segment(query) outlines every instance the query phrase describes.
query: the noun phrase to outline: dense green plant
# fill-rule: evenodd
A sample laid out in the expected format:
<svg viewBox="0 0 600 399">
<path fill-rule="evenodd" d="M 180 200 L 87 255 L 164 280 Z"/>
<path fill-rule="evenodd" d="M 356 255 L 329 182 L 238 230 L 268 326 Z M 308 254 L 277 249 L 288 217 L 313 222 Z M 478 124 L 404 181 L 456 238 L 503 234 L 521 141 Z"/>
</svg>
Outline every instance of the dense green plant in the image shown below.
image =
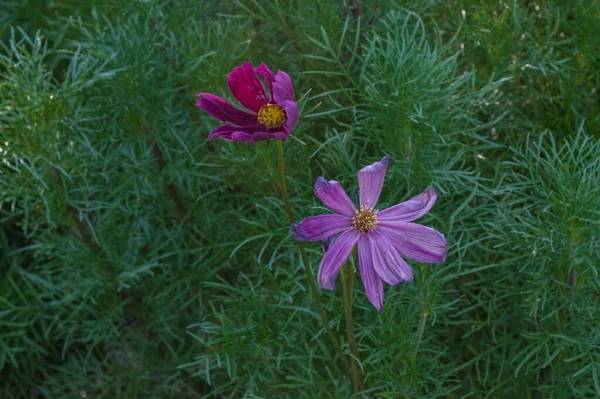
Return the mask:
<svg viewBox="0 0 600 399">
<path fill-rule="evenodd" d="M 149 1 L 92 3 L 62 0 L 50 2 L 4 1 L 0 8 L 0 291 L 0 397 L 72 398 L 201 397 L 295 398 L 352 397 L 352 386 L 319 320 L 283 206 L 275 168 L 275 144 L 264 142 L 250 146 L 206 139 L 218 123 L 194 106 L 196 92 L 210 92 L 230 99 L 225 75 L 247 59 L 291 74 L 302 115 L 285 147 L 288 187 L 297 219 L 318 213 L 312 187 L 317 175 L 339 180 L 356 199 L 355 170 L 387 155 L 392 158 L 380 207 L 396 204 L 431 186 L 438 188 L 439 202 L 422 221 L 445 234 L 451 247 L 444 265 L 414 264 L 415 282 L 387 288 L 384 313 L 374 311 L 357 281 L 354 304 L 354 323 L 368 397 L 589 398 L 600 396 L 600 279 L 600 161 L 598 83 L 598 3 L 590 2 L 409 1 L 401 8 L 390 1 Z M 341 290 L 320 292 L 334 329 L 347 352 Z M 321 243 L 306 245 L 314 273 L 322 254 Z"/>
</svg>

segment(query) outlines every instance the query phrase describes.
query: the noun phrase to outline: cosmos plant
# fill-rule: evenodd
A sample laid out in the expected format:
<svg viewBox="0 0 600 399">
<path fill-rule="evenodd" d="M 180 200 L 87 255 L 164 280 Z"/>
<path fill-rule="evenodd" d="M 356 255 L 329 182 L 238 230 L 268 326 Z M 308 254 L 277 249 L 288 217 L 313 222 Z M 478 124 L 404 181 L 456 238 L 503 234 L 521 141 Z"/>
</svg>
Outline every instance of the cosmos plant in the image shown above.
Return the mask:
<svg viewBox="0 0 600 399">
<path fill-rule="evenodd" d="M 358 262 L 362 281 L 367 297 L 379 312 L 383 311 L 384 290 L 383 283 L 393 285 L 413 280 L 413 271 L 403 257 L 426 263 L 440 263 L 445 261 L 448 246 L 444 236 L 435 230 L 412 222 L 426 214 L 435 203 L 437 196 L 435 189 L 430 188 L 412 199 L 381 211 L 375 209 L 383 186 L 389 160 L 388 156 L 358 171 L 359 195 L 359 209 L 355 206 L 339 183 L 319 177 L 315 184 L 315 194 L 334 213 L 312 216 L 296 224 L 290 203 L 285 181 L 283 147 L 282 141 L 288 138 L 298 119 L 298 107 L 294 100 L 294 91 L 290 77 L 283 70 L 275 74 L 262 62 L 256 69 L 246 62 L 229 73 L 227 79 L 231 92 L 245 110 L 238 108 L 221 98 L 209 93 L 200 93 L 196 106 L 225 123 L 212 132 L 209 139 L 220 137 L 228 141 L 252 144 L 261 141 L 275 140 L 277 144 L 278 174 L 283 202 L 296 239 L 311 290 L 325 330 L 351 377 L 355 392 L 367 389 L 359 374 L 360 362 L 352 324 L 352 296 L 353 268 L 347 286 L 342 267 L 358 246 Z M 338 340 L 333 332 L 319 296 L 317 285 L 333 291 L 338 273 L 342 278 L 348 339 L 352 355 L 347 360 Z M 316 282 L 302 241 L 321 241 L 325 242 L 326 250 L 320 265 Z"/>
</svg>

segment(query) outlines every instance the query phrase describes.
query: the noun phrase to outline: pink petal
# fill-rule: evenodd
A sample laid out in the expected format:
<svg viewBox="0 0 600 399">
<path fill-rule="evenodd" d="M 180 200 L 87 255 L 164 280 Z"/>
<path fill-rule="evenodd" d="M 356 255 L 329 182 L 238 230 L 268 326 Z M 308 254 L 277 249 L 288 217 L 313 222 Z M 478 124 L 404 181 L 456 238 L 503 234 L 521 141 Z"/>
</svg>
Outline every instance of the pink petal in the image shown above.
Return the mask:
<svg viewBox="0 0 600 399">
<path fill-rule="evenodd" d="M 384 156 L 382 160 L 374 163 L 361 169 L 358 173 L 360 207 L 365 206 L 372 208 L 376 206 L 384 181 L 389 160 L 389 156 Z"/>
<path fill-rule="evenodd" d="M 395 223 L 401 223 L 413 221 L 425 215 L 432 208 L 435 203 L 437 198 L 437 194 L 435 188 L 428 188 L 422 193 L 406 201 L 381 211 L 377 215 L 379 221 L 385 222 L 389 225 L 393 225 Z"/>
<path fill-rule="evenodd" d="M 273 89 L 273 96 L 274 100 L 277 104 L 282 105 L 287 101 L 294 101 L 294 91 L 292 83 L 290 76 L 286 73 L 282 71 L 278 71 L 274 78 Z"/>
<path fill-rule="evenodd" d="M 373 257 L 371 251 L 371 247 L 369 239 L 366 234 L 360 234 L 358 242 L 358 260 L 361 278 L 368 300 L 374 305 L 379 312 L 382 312 L 383 306 L 384 292 L 383 281 L 375 271 L 373 263 Z"/>
<path fill-rule="evenodd" d="M 342 187 L 338 181 L 326 181 L 323 177 L 319 177 L 316 181 L 314 186 L 315 194 L 327 207 L 338 214 L 345 215 L 350 217 L 354 216 L 356 209 L 352 201 Z"/>
<path fill-rule="evenodd" d="M 432 228 L 412 223 L 401 223 L 390 225 L 386 222 L 381 222 L 377 225 L 376 230 L 387 238 L 401 255 L 424 263 L 443 263 L 446 257 L 448 245 L 444 235 Z"/>
<path fill-rule="evenodd" d="M 319 268 L 317 279 L 319 285 L 325 289 L 333 290 L 335 286 L 335 280 L 340 269 L 349 257 L 358 239 L 360 233 L 354 229 L 350 229 L 341 234 L 331 245 L 327 252 L 324 255 Z"/>
<path fill-rule="evenodd" d="M 391 285 L 396 285 L 404 281 L 413 281 L 413 272 L 410 266 L 403 260 L 401 256 L 387 238 L 377 231 L 367 234 L 370 242 L 373 259 L 373 265 L 376 273 L 387 283 Z"/>
<path fill-rule="evenodd" d="M 235 107 L 224 99 L 209 93 L 201 93 L 197 95 L 200 99 L 196 102 L 196 106 L 202 109 L 212 116 L 222 121 L 231 123 L 242 126 L 254 125 L 257 124 L 257 116 L 241 110 Z"/>
<path fill-rule="evenodd" d="M 296 103 L 292 101 L 285 101 L 282 106 L 283 106 L 286 113 L 287 119 L 283 127 L 285 132 L 289 135 L 293 129 L 298 119 L 298 108 Z"/>
<path fill-rule="evenodd" d="M 231 135 L 232 139 L 232 141 L 242 141 L 246 142 L 251 139 L 252 135 L 252 133 L 240 131 L 236 131 Z"/>
<path fill-rule="evenodd" d="M 323 240 L 342 231 L 352 229 L 351 218 L 342 215 L 332 214 L 324 214 L 306 218 L 302 222 L 293 224 L 294 236 L 297 240 L 306 241 L 316 241 Z"/>
<path fill-rule="evenodd" d="M 219 137 L 229 141 L 245 141 L 244 136 L 261 128 L 262 128 L 262 124 L 256 124 L 253 126 L 246 126 L 242 127 L 234 126 L 228 124 L 224 124 L 215 129 L 209 136 L 209 141 Z"/>
<path fill-rule="evenodd" d="M 254 144 L 260 141 L 269 140 L 286 140 L 290 135 L 282 131 L 268 132 L 262 132 L 256 132 L 251 136 L 247 142 L 247 144 Z M 262 124 L 261 129 L 265 128 Z"/>
<path fill-rule="evenodd" d="M 275 101 L 273 99 L 274 94 L 273 88 L 273 84 L 275 76 L 273 72 L 269 69 L 265 63 L 263 62 L 254 70 L 255 74 L 262 78 L 264 82 L 268 86 L 271 99 L 271 101 Z"/>
<path fill-rule="evenodd" d="M 240 103 L 246 108 L 256 113 L 257 114 L 261 107 L 269 102 L 262 84 L 256 76 L 253 68 L 251 64 L 246 62 L 241 66 L 234 68 L 231 73 L 227 75 L 227 79 L 231 92 Z"/>
</svg>

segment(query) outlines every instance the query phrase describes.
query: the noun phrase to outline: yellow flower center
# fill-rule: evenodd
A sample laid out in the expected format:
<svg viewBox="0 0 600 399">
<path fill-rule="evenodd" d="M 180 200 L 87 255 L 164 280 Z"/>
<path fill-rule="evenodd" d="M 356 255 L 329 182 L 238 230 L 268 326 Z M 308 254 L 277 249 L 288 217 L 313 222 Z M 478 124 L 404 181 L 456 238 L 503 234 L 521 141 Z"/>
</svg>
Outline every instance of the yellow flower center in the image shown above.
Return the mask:
<svg viewBox="0 0 600 399">
<path fill-rule="evenodd" d="M 362 206 L 359 211 L 358 209 L 352 219 L 352 225 L 360 231 L 365 233 L 370 231 L 374 229 L 378 222 L 378 219 L 376 213 L 373 209 L 366 206 Z"/>
<path fill-rule="evenodd" d="M 282 126 L 286 122 L 287 118 L 284 108 L 277 104 L 266 104 L 259 109 L 258 116 L 258 122 L 270 128 L 274 128 Z"/>
</svg>

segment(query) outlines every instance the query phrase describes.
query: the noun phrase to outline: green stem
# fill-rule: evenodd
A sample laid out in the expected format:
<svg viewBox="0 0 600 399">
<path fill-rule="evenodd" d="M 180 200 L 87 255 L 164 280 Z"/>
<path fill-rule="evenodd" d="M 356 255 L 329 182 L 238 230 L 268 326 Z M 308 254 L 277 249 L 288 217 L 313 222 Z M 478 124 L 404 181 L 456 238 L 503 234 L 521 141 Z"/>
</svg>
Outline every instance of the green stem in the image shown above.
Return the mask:
<svg viewBox="0 0 600 399">
<path fill-rule="evenodd" d="M 568 278 L 567 282 L 569 286 L 573 287 L 576 285 L 577 279 L 577 272 L 574 266 L 571 266 L 571 267 L 568 274 Z"/>
<path fill-rule="evenodd" d="M 315 299 L 322 322 L 333 345 L 338 353 L 346 369 L 350 369 L 346 360 L 342 355 L 341 347 L 331 328 L 322 304 L 314 277 L 312 273 L 306 252 L 303 243 L 300 241 L 296 241 L 301 254 L 302 259 L 305 270 L 311 289 L 312 294 Z M 277 140 L 277 151 L 279 178 L 284 204 L 290 223 L 294 223 L 295 219 L 290 204 L 285 180 L 283 150 L 283 144 L 281 140 Z"/>
<path fill-rule="evenodd" d="M 359 380 L 357 372 L 356 364 L 357 354 L 355 351 L 355 346 L 352 322 L 351 319 L 351 300 L 346 283 L 345 275 L 343 268 L 339 270 L 342 282 L 343 296 L 343 302 L 346 326 L 347 335 L 351 353 L 356 357 L 350 360 L 351 364 L 351 375 L 352 379 L 353 389 L 356 394 L 360 389 L 359 384 Z"/>
<path fill-rule="evenodd" d="M 358 354 L 358 348 L 356 344 L 353 327 L 352 310 L 353 297 L 354 287 L 354 279 L 355 269 L 353 265 L 349 265 L 349 314 L 348 314 L 350 326 L 351 326 L 350 330 L 351 336 L 350 342 L 354 349 L 356 357 L 359 359 Z M 354 250 L 354 257 L 356 254 L 356 247 Z"/>
</svg>

